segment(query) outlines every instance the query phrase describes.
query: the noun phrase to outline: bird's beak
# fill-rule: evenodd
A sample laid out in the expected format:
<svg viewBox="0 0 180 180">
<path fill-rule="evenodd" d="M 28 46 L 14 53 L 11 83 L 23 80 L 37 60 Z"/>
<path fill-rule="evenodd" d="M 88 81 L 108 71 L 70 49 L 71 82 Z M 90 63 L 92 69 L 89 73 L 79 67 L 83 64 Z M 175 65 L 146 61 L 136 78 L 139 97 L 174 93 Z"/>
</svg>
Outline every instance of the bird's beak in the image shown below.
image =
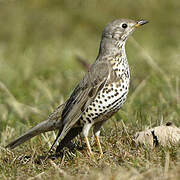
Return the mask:
<svg viewBox="0 0 180 180">
<path fill-rule="evenodd" d="M 149 22 L 146 20 L 140 20 L 138 21 L 137 22 L 135 25 L 136 28 L 145 24 Z"/>
</svg>

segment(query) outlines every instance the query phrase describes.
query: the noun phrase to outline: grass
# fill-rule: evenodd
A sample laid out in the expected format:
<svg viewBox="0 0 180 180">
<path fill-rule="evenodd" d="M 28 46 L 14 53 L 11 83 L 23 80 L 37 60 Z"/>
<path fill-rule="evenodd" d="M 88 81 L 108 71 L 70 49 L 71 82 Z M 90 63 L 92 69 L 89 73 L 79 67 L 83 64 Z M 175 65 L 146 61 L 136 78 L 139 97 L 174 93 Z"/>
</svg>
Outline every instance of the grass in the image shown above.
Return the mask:
<svg viewBox="0 0 180 180">
<path fill-rule="evenodd" d="M 162 147 L 151 149 L 135 146 L 133 140 L 135 132 L 143 130 L 148 127 L 154 127 L 170 120 L 179 127 L 180 105 L 180 87 L 179 70 L 180 66 L 179 55 L 180 46 L 179 41 L 180 37 L 179 30 L 180 25 L 179 18 L 180 1 L 156 0 L 147 1 L 132 1 L 128 0 L 116 1 L 79 0 L 53 1 L 32 0 L 22 1 L 9 1 L 1 0 L 0 5 L 0 131 L 0 179 L 89 179 L 180 179 L 180 154 L 179 147 L 166 148 Z M 150 20 L 150 23 L 135 32 L 128 42 L 126 48 L 131 69 L 131 86 L 127 102 L 119 112 L 104 125 L 101 134 L 101 140 L 103 147 L 104 155 L 103 159 L 98 159 L 98 150 L 91 136 L 91 142 L 95 156 L 94 160 L 88 157 L 86 149 L 72 153 L 65 151 L 63 158 L 48 160 L 39 164 L 36 158 L 46 154 L 55 137 L 55 132 L 50 132 L 36 137 L 12 151 L 4 149 L 5 145 L 16 137 L 43 120 L 60 104 L 66 99 L 85 72 L 76 60 L 77 54 L 92 63 L 96 57 L 103 27 L 110 21 L 119 17 L 137 19 L 143 18 Z M 79 141 L 78 137 L 75 141 Z"/>
</svg>

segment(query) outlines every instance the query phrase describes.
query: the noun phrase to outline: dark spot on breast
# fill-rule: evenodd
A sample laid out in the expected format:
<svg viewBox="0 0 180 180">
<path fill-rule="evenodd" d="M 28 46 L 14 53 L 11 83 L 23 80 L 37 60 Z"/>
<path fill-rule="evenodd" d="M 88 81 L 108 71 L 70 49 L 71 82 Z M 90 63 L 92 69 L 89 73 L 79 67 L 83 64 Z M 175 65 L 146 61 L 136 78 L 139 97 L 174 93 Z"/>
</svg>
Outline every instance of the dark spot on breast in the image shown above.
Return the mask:
<svg viewBox="0 0 180 180">
<path fill-rule="evenodd" d="M 87 119 L 90 124 L 91 122 L 90 118 L 86 117 L 86 119 Z"/>
<path fill-rule="evenodd" d="M 116 54 L 115 57 L 115 58 L 119 57 L 118 58 L 122 56 L 122 53 L 120 52 Z"/>
<path fill-rule="evenodd" d="M 108 94 L 110 91 L 108 88 L 106 92 Z"/>
<path fill-rule="evenodd" d="M 116 95 L 113 96 L 118 96 L 119 93 L 118 92 L 114 94 Z"/>
</svg>

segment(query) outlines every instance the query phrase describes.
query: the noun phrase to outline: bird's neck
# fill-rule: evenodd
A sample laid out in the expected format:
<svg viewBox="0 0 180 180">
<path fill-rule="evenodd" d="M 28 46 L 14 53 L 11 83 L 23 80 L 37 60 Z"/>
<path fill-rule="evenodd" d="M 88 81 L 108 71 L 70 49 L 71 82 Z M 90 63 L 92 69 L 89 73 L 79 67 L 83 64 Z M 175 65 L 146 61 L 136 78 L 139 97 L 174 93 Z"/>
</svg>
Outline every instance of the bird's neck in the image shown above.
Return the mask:
<svg viewBox="0 0 180 180">
<path fill-rule="evenodd" d="M 118 41 L 113 39 L 109 39 L 103 38 L 105 39 L 102 39 L 100 46 L 99 53 L 97 59 L 103 59 L 103 57 L 111 56 L 112 57 L 117 56 L 115 55 L 120 54 L 124 56 L 122 57 L 126 57 L 125 46 L 126 41 Z"/>
</svg>

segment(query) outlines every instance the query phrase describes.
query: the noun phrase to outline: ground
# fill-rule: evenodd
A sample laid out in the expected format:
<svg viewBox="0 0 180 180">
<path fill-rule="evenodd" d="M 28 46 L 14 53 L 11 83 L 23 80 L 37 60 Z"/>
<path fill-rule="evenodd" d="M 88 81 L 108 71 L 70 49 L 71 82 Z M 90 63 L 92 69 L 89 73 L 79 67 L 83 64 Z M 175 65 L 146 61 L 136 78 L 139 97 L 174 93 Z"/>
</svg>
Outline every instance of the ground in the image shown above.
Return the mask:
<svg viewBox="0 0 180 180">
<path fill-rule="evenodd" d="M 180 152 L 179 147 L 157 147 L 153 149 L 146 147 L 137 147 L 133 140 L 136 132 L 171 121 L 176 125 L 180 127 L 180 82 L 179 75 L 180 63 L 179 59 L 180 45 L 180 24 L 179 1 L 158 0 L 144 1 L 139 0 L 135 1 L 124 0 L 120 1 L 74 0 L 59 1 L 35 0 L 20 1 L 0 0 L 0 7 L 0 133 L 0 179 L 89 179 L 180 179 Z M 86 149 L 69 152 L 67 149 L 62 157 L 45 161 L 38 160 L 48 152 L 55 137 L 55 131 L 43 134 L 23 144 L 12 151 L 4 148 L 6 144 L 27 130 L 43 120 L 60 104 L 66 100 L 86 70 L 76 61 L 78 55 L 91 64 L 96 58 L 103 28 L 107 23 L 116 18 L 147 19 L 150 23 L 138 29 L 128 41 L 126 47 L 127 54 L 131 71 L 131 84 L 127 102 L 119 112 L 104 125 L 101 134 L 101 139 L 104 155 L 100 160 L 98 150 L 91 135 L 90 138 L 95 158 L 91 159 L 88 155 Z M 75 141 L 79 143 L 79 136 Z"/>
</svg>

